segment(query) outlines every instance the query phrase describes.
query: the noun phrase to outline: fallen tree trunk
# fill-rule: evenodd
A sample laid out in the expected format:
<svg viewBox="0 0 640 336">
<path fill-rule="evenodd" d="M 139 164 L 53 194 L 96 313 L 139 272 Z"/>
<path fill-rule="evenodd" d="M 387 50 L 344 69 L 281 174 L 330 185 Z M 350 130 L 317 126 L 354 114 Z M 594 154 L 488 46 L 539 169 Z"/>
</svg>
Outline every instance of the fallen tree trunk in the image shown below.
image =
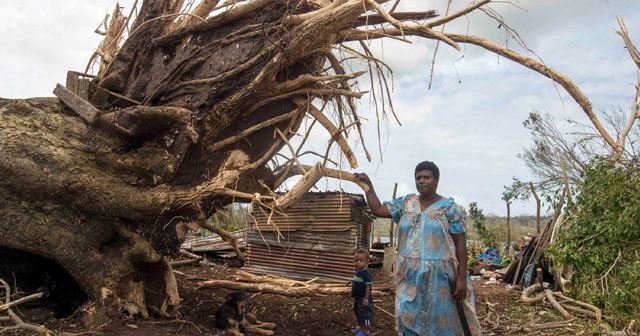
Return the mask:
<svg viewBox="0 0 640 336">
<path fill-rule="evenodd" d="M 293 280 L 275 276 L 258 276 L 245 272 L 238 272 L 235 280 L 210 280 L 198 282 L 197 289 L 224 288 L 285 295 L 294 296 L 306 296 L 319 294 L 326 295 L 336 295 L 349 294 L 352 286 L 343 284 L 317 284 L 310 281 L 305 282 Z M 389 286 L 377 284 L 372 289 L 373 295 L 385 295 L 384 290 L 390 290 Z"/>
<path fill-rule="evenodd" d="M 354 101 L 365 93 L 353 91 L 350 81 L 363 73 L 348 74 L 336 52 L 346 50 L 376 69 L 387 67 L 366 49 L 361 53 L 343 43 L 386 37 L 405 39 L 405 34 L 443 41 L 459 51 L 459 43 L 472 43 L 511 59 L 562 82 L 573 93 L 581 91 L 569 80 L 537 61 L 473 36 L 440 33 L 433 29 L 461 17 L 491 2 L 483 0 L 463 10 L 429 23 L 435 12 L 388 13 L 381 5 L 388 1 L 356 0 L 318 1 L 252 0 L 215 7 L 217 2 L 205 1 L 191 13 L 183 13 L 182 0 L 144 0 L 132 19 L 115 10 L 107 35 L 97 51 L 98 73 L 56 88 L 56 97 L 0 101 L 0 247 L 44 257 L 62 266 L 92 300 L 128 311 L 132 315 L 148 316 L 150 310 L 165 315 L 176 310 L 179 300 L 175 278 L 166 256 L 176 254 L 186 227 L 207 227 L 206 219 L 223 206 L 239 199 L 275 211 L 291 205 L 321 177 L 350 178 L 348 173 L 324 167 L 331 159 L 320 154 L 324 165 L 306 166 L 298 163 L 301 147 L 294 150 L 289 141 L 306 117 L 315 118 L 331 137 L 330 145 L 335 141 L 353 169 L 358 163 L 345 138 L 349 129 L 362 130 Z M 276 197 L 271 193 L 293 174 L 306 176 L 287 194 Z M 273 159 L 285 144 L 293 151 L 283 166 Z M 330 118 L 322 114 L 330 101 L 335 107 Z M 591 104 L 580 94 L 574 95 L 583 107 Z M 3 258 L 0 265 L 10 269 L 12 258 Z M 123 44 L 119 46 L 124 31 L 129 32 Z M 387 82 L 380 70 L 381 86 Z"/>
</svg>

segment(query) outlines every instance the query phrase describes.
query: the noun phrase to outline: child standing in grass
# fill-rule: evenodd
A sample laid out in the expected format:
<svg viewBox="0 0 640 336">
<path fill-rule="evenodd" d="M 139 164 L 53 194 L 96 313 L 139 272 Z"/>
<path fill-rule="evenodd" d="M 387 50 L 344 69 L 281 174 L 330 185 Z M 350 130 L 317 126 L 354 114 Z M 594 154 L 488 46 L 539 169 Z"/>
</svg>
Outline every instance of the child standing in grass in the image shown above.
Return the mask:
<svg viewBox="0 0 640 336">
<path fill-rule="evenodd" d="M 356 270 L 352 282 L 352 288 L 351 295 L 354 299 L 354 310 L 359 328 L 354 330 L 355 336 L 360 336 L 369 335 L 373 324 L 373 299 L 371 294 L 373 281 L 371 274 L 368 269 L 369 253 L 366 249 L 360 248 L 355 251 L 354 260 Z"/>
</svg>

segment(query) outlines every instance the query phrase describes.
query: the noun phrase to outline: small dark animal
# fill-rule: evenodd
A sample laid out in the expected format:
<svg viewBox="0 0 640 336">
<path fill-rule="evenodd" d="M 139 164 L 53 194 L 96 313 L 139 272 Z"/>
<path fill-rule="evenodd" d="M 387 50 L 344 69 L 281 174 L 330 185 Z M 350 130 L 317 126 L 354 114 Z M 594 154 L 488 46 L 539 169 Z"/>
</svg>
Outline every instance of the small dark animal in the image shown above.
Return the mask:
<svg viewBox="0 0 640 336">
<path fill-rule="evenodd" d="M 247 298 L 246 293 L 242 291 L 237 291 L 230 294 L 227 298 L 226 302 L 217 310 L 215 315 L 217 328 L 224 331 L 224 335 L 239 336 L 244 336 L 244 332 L 260 334 L 261 335 L 273 335 L 273 331 L 267 329 L 273 329 L 277 326 L 273 323 L 260 321 L 252 314 L 245 311 Z"/>
<path fill-rule="evenodd" d="M 375 242 L 371 244 L 371 249 L 381 249 L 381 250 L 391 245 L 390 244 L 389 242 L 382 243 L 384 242 Z"/>
</svg>

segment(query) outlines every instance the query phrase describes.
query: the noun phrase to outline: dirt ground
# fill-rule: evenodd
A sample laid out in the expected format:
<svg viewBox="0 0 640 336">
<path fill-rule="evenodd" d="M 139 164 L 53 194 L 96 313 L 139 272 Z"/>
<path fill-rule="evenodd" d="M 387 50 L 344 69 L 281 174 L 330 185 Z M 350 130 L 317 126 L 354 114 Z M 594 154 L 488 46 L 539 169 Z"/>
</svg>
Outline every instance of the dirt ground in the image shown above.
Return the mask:
<svg viewBox="0 0 640 336">
<path fill-rule="evenodd" d="M 172 335 L 216 335 L 213 318 L 215 311 L 223 302 L 230 290 L 196 289 L 197 281 L 207 279 L 229 279 L 237 269 L 220 264 L 208 263 L 200 266 L 186 266 L 178 269 L 183 274 L 177 274 L 182 300 L 179 317 L 172 319 L 158 319 L 138 320 L 116 315 L 93 327 L 86 327 L 77 315 L 64 319 L 54 319 L 53 313 L 43 308 L 20 307 L 16 310 L 25 321 L 44 325 L 57 334 L 69 336 L 82 335 L 134 335 L 149 336 Z M 352 302 L 348 295 L 336 295 L 301 297 L 292 297 L 272 294 L 252 293 L 250 308 L 260 320 L 277 323 L 275 335 L 308 336 L 348 336 L 355 323 L 352 311 Z M 504 284 L 488 284 L 482 279 L 473 282 L 477 298 L 477 311 L 483 326 L 483 335 L 569 335 L 592 334 L 594 329 L 584 320 L 574 320 L 567 324 L 559 315 L 543 306 L 524 306 L 519 300 L 519 290 L 510 290 Z M 391 291 L 387 295 L 375 297 L 375 324 L 374 335 L 385 336 L 395 335 L 393 314 L 394 308 L 394 297 Z M 378 282 L 388 281 L 387 275 L 380 269 L 372 269 L 374 280 Z M 545 323 L 543 330 L 524 329 Z M 551 328 L 553 322 L 564 322 L 561 327 Z M 23 332 L 14 335 L 27 335 Z"/>
</svg>

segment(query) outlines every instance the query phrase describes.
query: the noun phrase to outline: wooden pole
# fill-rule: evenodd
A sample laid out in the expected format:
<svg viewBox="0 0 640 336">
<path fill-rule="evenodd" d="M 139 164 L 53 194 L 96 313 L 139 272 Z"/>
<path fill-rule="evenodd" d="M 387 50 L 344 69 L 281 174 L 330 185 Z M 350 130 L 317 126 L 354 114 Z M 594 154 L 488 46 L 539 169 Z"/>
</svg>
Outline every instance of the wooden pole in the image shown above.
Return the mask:
<svg viewBox="0 0 640 336">
<path fill-rule="evenodd" d="M 508 254 L 509 256 L 511 244 L 510 246 L 511 240 L 511 234 L 510 215 L 510 206 L 511 202 L 507 202 L 507 256 Z"/>
<path fill-rule="evenodd" d="M 529 182 L 530 188 L 531 191 L 536 201 L 536 205 L 537 209 L 536 214 L 536 226 L 537 234 L 540 234 L 541 230 L 540 225 L 540 219 L 541 201 L 538 195 L 532 182 Z"/>
<path fill-rule="evenodd" d="M 375 218 L 372 222 L 371 220 L 370 229 L 370 239 L 369 248 L 371 247 L 374 241 L 375 222 Z"/>
<path fill-rule="evenodd" d="M 390 232 L 389 236 L 390 238 L 389 242 L 390 242 L 389 246 L 394 246 L 394 239 L 393 241 L 394 236 L 393 231 L 394 233 L 394 224 L 393 219 L 391 219 L 390 228 Z M 392 200 L 395 200 L 397 193 L 397 191 L 398 183 L 395 183 L 392 198 Z"/>
</svg>

